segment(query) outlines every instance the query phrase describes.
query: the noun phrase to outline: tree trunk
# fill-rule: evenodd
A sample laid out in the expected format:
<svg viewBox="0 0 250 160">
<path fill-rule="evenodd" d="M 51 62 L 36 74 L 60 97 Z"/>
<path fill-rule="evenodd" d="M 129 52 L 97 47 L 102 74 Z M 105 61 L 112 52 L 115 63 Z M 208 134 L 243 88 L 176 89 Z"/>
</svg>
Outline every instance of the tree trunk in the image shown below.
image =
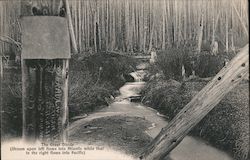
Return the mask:
<svg viewBox="0 0 250 160">
<path fill-rule="evenodd" d="M 153 44 L 153 39 L 155 28 L 155 20 L 156 16 L 155 18 L 155 13 L 153 9 L 151 9 L 152 15 L 153 13 L 152 18 L 152 26 L 150 30 L 149 44 L 148 53 L 151 52 L 153 46 L 152 42 Z M 154 4 L 153 2 L 151 8 L 153 8 Z"/>
<path fill-rule="evenodd" d="M 68 0 L 65 0 L 65 3 L 67 15 L 69 30 L 71 42 L 72 50 L 73 53 L 78 53 L 77 45 L 74 31 L 72 21 L 70 10 L 69 4 Z"/>
<path fill-rule="evenodd" d="M 225 27 L 226 31 L 226 34 L 225 32 L 226 35 L 225 34 L 226 37 L 226 45 L 225 43 L 226 46 L 226 50 L 225 48 L 227 54 L 229 50 L 229 29 L 228 24 L 229 26 L 228 22 L 229 24 L 228 19 L 228 11 L 226 11 L 226 16 L 225 14 L 226 18 L 226 29 Z"/>
<path fill-rule="evenodd" d="M 81 54 L 82 48 L 82 41 L 81 43 L 82 35 L 82 19 L 81 14 L 82 16 L 81 7 L 81 3 L 82 2 L 78 1 L 78 49 Z"/>
<path fill-rule="evenodd" d="M 144 151 L 139 159 L 148 160 L 158 160 L 162 159 L 174 149 L 192 129 L 222 100 L 225 95 L 229 92 L 248 74 L 249 70 L 249 46 L 248 43 L 218 74 L 188 103 L 169 123 L 166 127 L 162 129 L 158 135 Z"/>
<path fill-rule="evenodd" d="M 166 21 L 165 23 L 166 15 L 166 4 L 165 0 L 163 2 L 162 8 L 163 8 L 162 23 L 162 50 L 165 50 L 166 46 L 165 48 L 166 42 L 165 33 L 165 29 L 166 29 L 165 25 Z"/>
<path fill-rule="evenodd" d="M 239 13 L 234 4 L 232 4 L 235 11 L 240 21 L 246 35 L 249 36 L 248 30 L 243 20 L 242 19 L 242 18 Z M 241 2 L 241 1 L 240 0 L 240 2 Z"/>
<path fill-rule="evenodd" d="M 94 44 L 94 50 L 96 54 L 97 52 L 97 31 L 96 33 L 97 29 L 97 19 L 96 21 L 97 17 L 96 13 L 97 15 L 96 10 L 95 8 L 94 13 L 94 19 L 93 26 L 94 24 L 93 30 Z"/>
<path fill-rule="evenodd" d="M 203 20 L 203 13 L 201 13 L 201 17 L 198 33 L 198 40 L 197 53 L 199 54 L 201 51 L 202 42 L 203 36 L 203 27 L 204 29 Z"/>
</svg>

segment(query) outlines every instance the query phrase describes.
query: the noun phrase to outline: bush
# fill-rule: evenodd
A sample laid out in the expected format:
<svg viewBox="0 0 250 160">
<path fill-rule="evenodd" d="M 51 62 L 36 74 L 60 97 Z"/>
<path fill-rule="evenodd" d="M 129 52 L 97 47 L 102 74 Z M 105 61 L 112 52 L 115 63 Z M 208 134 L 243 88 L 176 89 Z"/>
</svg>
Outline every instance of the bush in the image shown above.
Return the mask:
<svg viewBox="0 0 250 160">
<path fill-rule="evenodd" d="M 212 55 L 210 52 L 204 51 L 199 54 L 199 57 L 196 57 L 194 60 L 194 68 L 196 75 L 202 78 L 210 77 L 214 76 L 224 67 L 225 63 L 225 61 L 228 61 L 232 59 L 235 55 L 234 53 L 220 53 L 217 55 Z"/>
<path fill-rule="evenodd" d="M 159 111 L 163 113 L 168 113 L 167 116 L 175 115 L 179 110 L 175 107 L 182 106 L 180 103 L 181 101 L 182 103 L 180 95 L 181 89 L 181 83 L 178 82 L 174 80 L 170 80 L 166 81 L 162 79 L 155 78 L 155 79 L 150 80 L 146 85 L 141 92 L 143 96 L 142 102 L 147 105 L 151 106 Z"/>
<path fill-rule="evenodd" d="M 184 49 L 172 48 L 168 48 L 168 49 L 164 51 L 160 51 L 158 54 L 157 60 L 156 64 L 159 69 L 163 71 L 163 75 L 164 74 L 166 79 L 173 79 L 178 80 L 182 79 L 182 66 L 186 60 L 187 54 Z"/>
<path fill-rule="evenodd" d="M 89 71 L 92 78 L 97 80 L 98 79 L 103 82 L 110 82 L 115 89 L 119 89 L 118 88 L 125 83 L 123 77 L 122 79 L 122 74 L 128 74 L 133 71 L 134 71 L 135 65 L 135 61 L 131 58 L 123 56 L 117 54 L 107 53 L 103 52 L 105 53 L 100 53 L 89 56 L 81 60 L 76 60 L 80 58 L 76 57 L 72 57 L 70 69 L 71 69 L 77 72 L 78 71 Z"/>
<path fill-rule="evenodd" d="M 179 81 L 182 80 L 182 65 L 184 66 L 185 70 L 185 76 L 187 77 L 191 75 L 193 69 L 195 72 L 196 76 L 203 78 L 214 76 L 222 69 L 225 64 L 225 61 L 229 61 L 236 55 L 232 52 L 228 53 L 220 53 L 217 55 L 212 55 L 210 52 L 206 51 L 202 51 L 201 53 L 197 54 L 193 51 L 184 47 L 182 48 L 168 48 L 167 50 L 161 51 L 158 52 L 158 56 L 156 64 L 156 66 L 152 67 L 150 67 L 154 69 L 151 69 L 151 73 L 162 71 L 166 79 L 174 79 Z"/>
<path fill-rule="evenodd" d="M 81 114 L 93 111 L 98 107 L 102 105 L 106 105 L 107 103 L 104 98 L 109 98 L 112 93 L 112 91 L 111 87 L 109 87 L 105 86 L 105 83 L 98 83 L 97 80 L 92 78 L 90 73 L 88 72 L 90 71 L 79 71 L 77 72 L 73 71 L 70 73 L 69 88 L 69 116 L 70 118 Z"/>
</svg>

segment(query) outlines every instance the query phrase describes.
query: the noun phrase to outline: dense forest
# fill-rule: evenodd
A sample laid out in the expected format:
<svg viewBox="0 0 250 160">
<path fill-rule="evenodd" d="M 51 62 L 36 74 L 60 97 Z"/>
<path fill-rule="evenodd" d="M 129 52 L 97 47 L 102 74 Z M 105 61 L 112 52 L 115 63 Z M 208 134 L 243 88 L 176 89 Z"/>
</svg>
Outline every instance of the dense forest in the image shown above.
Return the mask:
<svg viewBox="0 0 250 160">
<path fill-rule="evenodd" d="M 210 50 L 216 41 L 220 50 L 227 52 L 242 47 L 243 42 L 248 40 L 248 15 L 247 0 L 152 0 L 70 0 L 69 2 L 71 11 L 73 27 L 78 50 L 80 53 L 88 51 L 98 52 L 98 50 L 148 53 L 153 48 L 159 50 L 174 46 L 191 46 L 198 50 Z M 19 45 L 21 27 L 18 19 L 20 15 L 21 6 L 18 0 L 5 1 L 0 0 L 0 33 L 2 42 L 0 44 L 1 53 L 17 52 L 10 48 L 10 42 L 14 41 Z M 55 0 L 47 1 L 27 1 L 45 7 L 48 7 L 52 11 L 60 2 Z"/>
</svg>

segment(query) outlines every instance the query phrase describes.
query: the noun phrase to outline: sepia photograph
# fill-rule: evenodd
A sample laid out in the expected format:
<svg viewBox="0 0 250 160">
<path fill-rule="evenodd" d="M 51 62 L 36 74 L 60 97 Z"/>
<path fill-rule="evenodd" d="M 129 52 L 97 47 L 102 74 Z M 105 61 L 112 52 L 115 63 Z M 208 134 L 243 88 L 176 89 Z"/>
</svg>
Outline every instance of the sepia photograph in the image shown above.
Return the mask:
<svg viewBox="0 0 250 160">
<path fill-rule="evenodd" d="M 249 91 L 249 0 L 0 0 L 0 84 L 1 138 L 1 160 L 8 160 L 250 160 Z"/>
</svg>

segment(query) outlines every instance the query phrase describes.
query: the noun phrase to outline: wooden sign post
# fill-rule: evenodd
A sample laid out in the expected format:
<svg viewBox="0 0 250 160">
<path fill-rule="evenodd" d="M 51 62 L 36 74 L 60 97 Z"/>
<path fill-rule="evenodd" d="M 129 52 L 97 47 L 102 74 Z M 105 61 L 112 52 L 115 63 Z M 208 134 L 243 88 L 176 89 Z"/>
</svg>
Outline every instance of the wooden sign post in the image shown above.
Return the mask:
<svg viewBox="0 0 250 160">
<path fill-rule="evenodd" d="M 22 64 L 22 95 L 23 117 L 23 137 L 28 140 L 55 141 L 65 141 L 67 134 L 65 130 L 68 124 L 68 109 L 67 105 L 68 95 L 68 70 L 70 54 L 70 39 L 68 29 L 67 19 L 59 16 L 27 16 L 21 18 L 22 32 L 22 52 L 21 56 Z"/>
</svg>

